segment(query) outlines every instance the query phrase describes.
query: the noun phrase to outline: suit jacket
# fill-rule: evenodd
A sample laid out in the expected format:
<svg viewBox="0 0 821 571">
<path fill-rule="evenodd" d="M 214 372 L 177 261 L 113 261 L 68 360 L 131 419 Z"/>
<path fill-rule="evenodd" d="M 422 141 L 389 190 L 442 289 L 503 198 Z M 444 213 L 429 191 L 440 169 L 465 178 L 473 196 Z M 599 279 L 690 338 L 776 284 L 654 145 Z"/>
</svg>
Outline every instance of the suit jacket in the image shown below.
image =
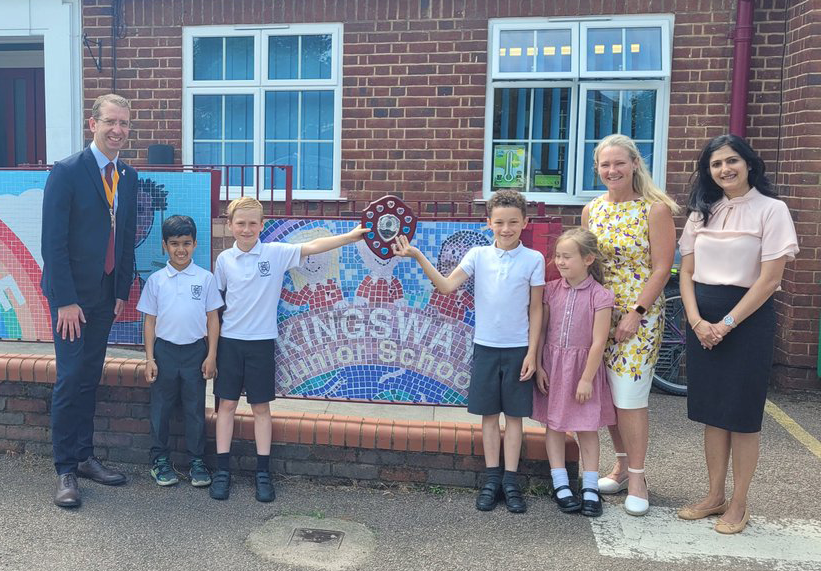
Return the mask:
<svg viewBox="0 0 821 571">
<path fill-rule="evenodd" d="M 102 297 L 102 281 L 111 225 L 109 207 L 99 168 L 91 150 L 87 148 L 61 161 L 56 162 L 48 178 L 44 189 L 41 244 L 44 265 L 41 286 L 44 295 L 53 308 L 74 304 L 85 305 L 99 301 Z M 133 278 L 137 207 L 137 172 L 118 159 L 116 167 L 120 176 L 117 191 L 114 280 L 116 298 L 127 300 Z"/>
</svg>

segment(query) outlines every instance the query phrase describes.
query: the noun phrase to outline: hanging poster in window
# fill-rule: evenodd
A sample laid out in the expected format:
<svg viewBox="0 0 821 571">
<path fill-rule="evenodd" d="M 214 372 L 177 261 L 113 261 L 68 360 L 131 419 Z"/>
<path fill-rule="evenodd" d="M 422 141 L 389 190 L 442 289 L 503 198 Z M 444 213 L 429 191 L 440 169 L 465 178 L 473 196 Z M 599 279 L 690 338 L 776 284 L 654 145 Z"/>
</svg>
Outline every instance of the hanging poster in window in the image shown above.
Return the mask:
<svg viewBox="0 0 821 571">
<path fill-rule="evenodd" d="M 494 149 L 493 172 L 493 187 L 500 188 L 523 188 L 525 184 L 525 157 L 526 151 L 524 145 L 496 145 Z"/>
</svg>

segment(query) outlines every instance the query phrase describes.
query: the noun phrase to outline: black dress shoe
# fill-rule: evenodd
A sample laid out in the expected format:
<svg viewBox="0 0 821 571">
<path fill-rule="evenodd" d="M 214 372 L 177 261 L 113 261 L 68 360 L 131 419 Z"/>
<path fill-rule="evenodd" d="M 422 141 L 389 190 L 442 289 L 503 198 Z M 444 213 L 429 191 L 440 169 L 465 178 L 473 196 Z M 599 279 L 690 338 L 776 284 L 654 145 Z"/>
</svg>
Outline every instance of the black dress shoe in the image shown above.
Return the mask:
<svg viewBox="0 0 821 571">
<path fill-rule="evenodd" d="M 107 468 L 95 457 L 91 456 L 86 460 L 78 464 L 77 471 L 78 476 L 90 479 L 98 483 L 106 485 L 120 485 L 126 483 L 126 476 L 120 472 Z"/>
<path fill-rule="evenodd" d="M 570 487 L 566 484 L 554 489 L 553 493 L 553 497 L 559 508 L 564 513 L 573 513 L 578 511 L 583 507 L 578 497 L 571 492 L 570 496 L 559 498 L 557 494 L 560 491 L 565 489 L 570 491 Z"/>
<path fill-rule="evenodd" d="M 581 514 L 588 517 L 598 517 L 602 515 L 603 511 L 603 507 L 601 499 L 601 495 L 598 490 L 590 488 L 584 488 L 579 492 L 582 499 L 581 506 Z M 584 500 L 584 493 L 586 492 L 596 493 L 597 499 L 595 500 Z"/>
<path fill-rule="evenodd" d="M 57 476 L 54 498 L 55 505 L 62 507 L 79 507 L 81 504 L 81 499 L 77 479 L 74 473 L 71 472 Z"/>
<path fill-rule="evenodd" d="M 514 482 L 507 483 L 503 483 L 502 487 L 507 510 L 513 513 L 526 513 L 527 507 L 524 498 L 518 483 Z"/>
<path fill-rule="evenodd" d="M 501 482 L 487 482 L 480 490 L 476 500 L 476 509 L 482 511 L 490 511 L 494 509 L 502 495 L 501 486 Z"/>
</svg>

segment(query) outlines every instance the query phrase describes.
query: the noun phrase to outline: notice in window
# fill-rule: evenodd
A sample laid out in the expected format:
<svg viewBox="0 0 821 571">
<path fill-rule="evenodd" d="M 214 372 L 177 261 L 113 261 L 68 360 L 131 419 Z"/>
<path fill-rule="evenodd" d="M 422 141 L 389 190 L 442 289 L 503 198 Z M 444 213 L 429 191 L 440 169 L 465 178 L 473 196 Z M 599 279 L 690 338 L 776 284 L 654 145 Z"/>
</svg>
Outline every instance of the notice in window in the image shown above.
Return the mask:
<svg viewBox="0 0 821 571">
<path fill-rule="evenodd" d="M 526 150 L 524 145 L 496 145 L 494 149 L 493 174 L 493 187 L 498 188 L 523 188 L 525 184 L 525 160 Z"/>
</svg>

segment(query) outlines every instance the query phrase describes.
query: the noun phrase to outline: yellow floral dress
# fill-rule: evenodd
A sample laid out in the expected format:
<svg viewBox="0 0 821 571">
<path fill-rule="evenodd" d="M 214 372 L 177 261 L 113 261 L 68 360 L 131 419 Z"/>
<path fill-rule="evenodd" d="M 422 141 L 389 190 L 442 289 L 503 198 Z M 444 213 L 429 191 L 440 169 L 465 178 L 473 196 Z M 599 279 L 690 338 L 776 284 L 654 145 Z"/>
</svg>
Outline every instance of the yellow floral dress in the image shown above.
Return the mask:
<svg viewBox="0 0 821 571">
<path fill-rule="evenodd" d="M 652 272 L 649 233 L 649 215 L 652 204 L 643 199 L 617 203 L 606 201 L 603 195 L 590 202 L 589 215 L 589 228 L 598 238 L 598 244 L 604 258 L 605 285 L 615 293 L 615 299 L 609 340 L 605 352 L 605 362 L 609 370 L 611 384 L 628 383 L 635 386 L 627 392 L 649 393 L 652 371 L 658 356 L 663 328 L 664 296 L 660 296 L 642 318 L 636 335 L 621 343 L 616 343 L 614 339 L 615 330 L 620 320 L 636 303 Z M 618 401 L 618 387 L 614 386 L 614 400 Z M 640 408 L 640 406 L 620 406 L 617 401 L 616 406 L 620 408 Z M 636 400 L 641 395 L 633 394 L 627 400 Z"/>
</svg>

